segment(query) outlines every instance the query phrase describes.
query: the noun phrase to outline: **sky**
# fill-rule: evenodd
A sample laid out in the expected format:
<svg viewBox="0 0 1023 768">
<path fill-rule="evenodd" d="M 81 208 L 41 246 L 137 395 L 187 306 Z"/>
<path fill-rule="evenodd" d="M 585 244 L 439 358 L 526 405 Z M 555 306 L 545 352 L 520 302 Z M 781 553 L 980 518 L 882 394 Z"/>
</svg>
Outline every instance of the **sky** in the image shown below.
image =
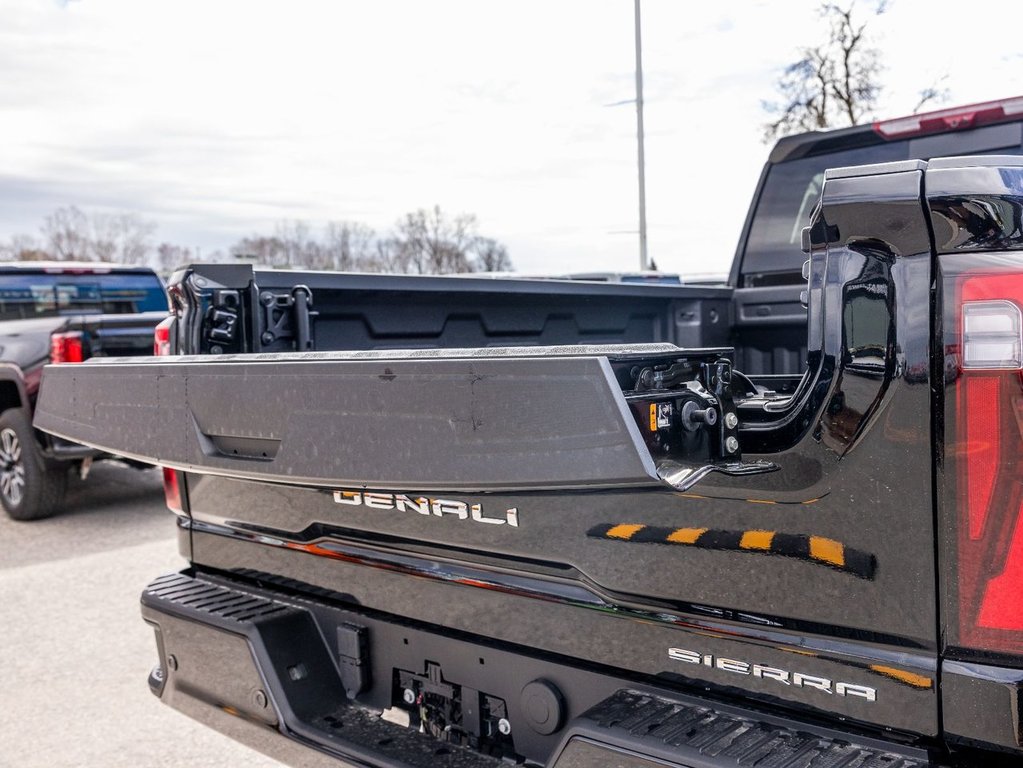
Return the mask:
<svg viewBox="0 0 1023 768">
<path fill-rule="evenodd" d="M 633 0 L 290 0 L 284 3 L 231 0 L 0 0 L 0 241 L 20 233 L 38 235 L 44 215 L 69 204 L 94 213 L 136 213 L 157 224 L 156 239 L 214 254 L 250 234 L 270 234 L 281 220 L 303 220 L 315 229 L 330 220 L 357 220 L 383 232 L 406 211 L 437 205 L 449 213 L 475 213 L 482 233 L 505 243 L 516 269 L 534 273 L 635 270 L 639 266 L 635 106 L 634 95 Z M 800 48 L 824 34 L 816 0 L 733 0 L 727 3 L 642 0 L 649 254 L 661 270 L 684 273 L 726 272 L 769 145 L 762 142 L 763 101 L 775 98 L 775 81 Z M 1007 0 L 973 0 L 958 18 L 924 0 L 897 0 L 869 25 L 886 67 L 879 117 L 895 117 L 912 111 L 918 90 L 943 78 L 950 106 L 1023 94 L 1023 4 Z M 872 5 L 860 0 L 864 18 Z"/>
</svg>

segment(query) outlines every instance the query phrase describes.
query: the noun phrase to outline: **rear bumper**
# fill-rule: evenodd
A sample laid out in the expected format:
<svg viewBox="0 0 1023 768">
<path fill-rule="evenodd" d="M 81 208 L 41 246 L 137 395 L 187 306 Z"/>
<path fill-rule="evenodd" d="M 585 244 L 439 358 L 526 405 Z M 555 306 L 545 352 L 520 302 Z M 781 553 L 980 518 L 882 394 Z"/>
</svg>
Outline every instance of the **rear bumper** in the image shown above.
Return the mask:
<svg viewBox="0 0 1023 768">
<path fill-rule="evenodd" d="M 284 589 L 268 589 L 214 576 L 183 573 L 158 578 L 142 593 L 142 617 L 155 628 L 160 662 L 149 678 L 152 690 L 167 704 L 237 740 L 291 764 L 336 766 L 339 760 L 361 766 L 463 766 L 467 768 L 507 765 L 501 758 L 561 768 L 613 765 L 631 768 L 761 765 L 810 767 L 848 764 L 908 768 L 931 765 L 923 752 L 798 724 L 619 678 L 612 672 L 589 669 L 464 637 L 455 637 L 381 615 L 350 608 L 334 594 L 313 600 Z M 418 731 L 398 722 L 423 723 Z"/>
</svg>

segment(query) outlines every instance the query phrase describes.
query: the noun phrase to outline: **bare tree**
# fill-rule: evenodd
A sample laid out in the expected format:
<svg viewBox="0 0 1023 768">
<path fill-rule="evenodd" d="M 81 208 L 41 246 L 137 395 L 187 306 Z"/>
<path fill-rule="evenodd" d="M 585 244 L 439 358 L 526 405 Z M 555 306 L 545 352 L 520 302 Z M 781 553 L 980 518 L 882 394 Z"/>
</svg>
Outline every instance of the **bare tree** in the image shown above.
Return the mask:
<svg viewBox="0 0 1023 768">
<path fill-rule="evenodd" d="M 505 271 L 513 269 L 506 248 L 493 239 L 480 236 L 477 231 L 477 218 L 472 214 L 447 215 L 437 206 L 408 213 L 397 221 L 393 232 L 384 237 L 377 237 L 374 231 L 364 224 L 348 221 L 327 222 L 322 238 L 314 237 L 310 225 L 301 221 L 283 221 L 278 223 L 273 237 L 255 235 L 242 239 L 230 250 L 238 256 L 250 258 L 267 266 L 394 273 L 439 274 L 482 271 Z"/>
<path fill-rule="evenodd" d="M 472 214 L 461 214 L 449 219 L 436 204 L 432 209 L 422 209 L 406 214 L 396 224 L 394 238 L 400 262 L 407 267 L 403 271 L 421 274 L 444 274 L 476 271 L 471 264 L 468 251 L 476 237 L 477 219 Z"/>
<path fill-rule="evenodd" d="M 7 242 L 0 243 L 0 261 L 39 261 L 52 259 L 51 254 L 46 251 L 35 237 L 21 234 L 12 236 Z"/>
<path fill-rule="evenodd" d="M 821 3 L 819 12 L 827 27 L 827 35 L 821 44 L 800 48 L 800 58 L 784 70 L 777 83 L 780 100 L 763 102 L 762 106 L 772 119 L 764 125 L 764 141 L 768 142 L 792 133 L 856 125 L 872 117 L 882 90 L 881 77 L 883 66 L 880 51 L 871 45 L 867 21 L 861 21 L 857 13 L 856 0 L 847 0 L 843 6 L 829 1 Z M 944 100 L 948 94 L 939 82 L 921 90 L 914 113 L 927 104 Z M 869 15 L 875 18 L 886 12 L 888 0 L 876 0 Z"/>
<path fill-rule="evenodd" d="M 368 225 L 352 221 L 329 221 L 318 237 L 308 223 L 300 220 L 280 220 L 272 236 L 254 234 L 238 241 L 229 252 L 271 267 L 424 274 L 513 270 L 505 245 L 479 234 L 477 218 L 471 214 L 446 215 L 437 205 L 408 213 L 398 220 L 392 232 L 380 238 Z M 21 234 L 0 243 L 0 260 L 86 260 L 150 265 L 166 273 L 198 257 L 191 249 L 167 242 L 153 243 L 157 225 L 134 213 L 87 213 L 73 205 L 56 209 L 41 225 L 43 241 Z M 228 258 L 218 250 L 206 255 L 208 261 Z"/>
<path fill-rule="evenodd" d="M 321 260 L 320 245 L 310 236 L 310 228 L 306 222 L 299 220 L 281 220 L 276 227 L 276 239 L 281 243 L 283 263 L 273 265 L 276 266 L 311 267 Z"/>
<path fill-rule="evenodd" d="M 59 208 L 46 217 L 41 230 L 46 242 L 45 249 L 52 259 L 114 262 L 132 264 L 144 264 L 148 262 L 153 250 L 152 236 L 156 229 L 155 223 L 146 220 L 134 213 L 106 214 L 87 214 L 75 206 Z"/>
<path fill-rule="evenodd" d="M 867 34 L 867 23 L 854 18 L 855 0 L 844 7 L 825 1 L 819 10 L 829 27 L 828 37 L 820 45 L 801 48 L 799 59 L 785 69 L 777 85 L 782 100 L 764 103 L 764 109 L 775 117 L 763 127 L 766 141 L 791 133 L 857 124 L 875 109 L 881 89 L 879 78 L 881 67 L 879 50 L 870 46 Z M 874 6 L 874 16 L 884 13 L 887 4 L 883 1 Z"/>
<path fill-rule="evenodd" d="M 89 238 L 87 246 L 90 260 L 95 260 L 105 262 L 112 262 L 116 260 L 118 245 L 118 225 L 116 217 L 100 214 L 95 214 L 91 217 Z"/>
<path fill-rule="evenodd" d="M 156 225 L 133 213 L 111 214 L 94 214 L 91 218 L 91 235 L 88 248 L 91 258 L 95 260 L 137 265 L 147 264 L 153 251 L 151 238 L 156 229 Z"/>
<path fill-rule="evenodd" d="M 169 273 L 182 266 L 183 266 L 196 259 L 193 251 L 189 248 L 166 242 L 164 242 L 155 248 L 155 264 L 153 265 L 156 270 L 163 273 Z"/>
<path fill-rule="evenodd" d="M 490 272 L 504 272 L 512 269 L 512 264 L 505 247 L 492 238 L 477 237 L 470 248 L 474 258 L 475 271 Z"/>
<path fill-rule="evenodd" d="M 123 213 L 114 217 L 114 226 L 116 247 L 114 260 L 126 264 L 142 265 L 147 263 L 153 250 L 152 237 L 156 230 L 156 224 L 146 220 L 134 213 Z"/>
<path fill-rule="evenodd" d="M 924 107 L 932 104 L 945 102 L 949 97 L 949 90 L 945 85 L 949 76 L 945 74 L 932 85 L 920 90 L 918 93 L 919 98 L 913 109 L 913 114 L 919 113 Z"/>
<path fill-rule="evenodd" d="M 384 273 L 405 273 L 409 272 L 408 265 L 403 260 L 403 252 L 399 247 L 398 241 L 392 237 L 377 239 L 373 245 L 373 250 L 362 267 L 364 271 Z"/>
<path fill-rule="evenodd" d="M 371 228 L 358 222 L 342 221 L 332 221 L 327 224 L 322 251 L 323 261 L 317 268 L 339 271 L 368 271 L 372 264 L 374 253 L 373 245 L 375 234 Z"/>
<path fill-rule="evenodd" d="M 286 264 L 285 247 L 282 241 L 277 237 L 272 237 L 253 235 L 241 240 L 231 248 L 231 252 L 238 257 L 251 259 L 260 264 L 271 266 L 280 266 Z"/>
<path fill-rule="evenodd" d="M 309 225 L 302 220 L 281 220 L 275 227 L 275 234 L 271 237 L 255 235 L 242 239 L 230 250 L 238 256 L 251 258 L 262 264 L 278 268 L 342 269 L 349 270 L 354 269 L 356 260 L 368 247 L 367 243 L 372 239 L 372 230 L 360 224 L 349 222 L 331 222 L 327 225 L 325 237 L 321 241 L 315 238 Z"/>
<path fill-rule="evenodd" d="M 55 260 L 91 260 L 92 256 L 90 247 L 91 229 L 87 215 L 77 207 L 73 206 L 59 208 L 45 218 L 41 231 L 46 241 L 48 249 Z"/>
</svg>

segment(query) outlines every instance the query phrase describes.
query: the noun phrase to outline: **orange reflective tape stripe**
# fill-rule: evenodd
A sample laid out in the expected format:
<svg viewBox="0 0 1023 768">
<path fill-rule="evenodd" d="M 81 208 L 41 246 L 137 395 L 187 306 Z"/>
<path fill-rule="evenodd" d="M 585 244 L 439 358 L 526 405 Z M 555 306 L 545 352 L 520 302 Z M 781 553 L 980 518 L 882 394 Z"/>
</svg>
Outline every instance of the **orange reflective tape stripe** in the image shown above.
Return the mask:
<svg viewBox="0 0 1023 768">
<path fill-rule="evenodd" d="M 844 545 L 834 540 L 817 536 L 809 536 L 809 552 L 811 557 L 816 560 L 828 563 L 835 566 L 840 567 L 845 566 L 845 558 Z"/>
<path fill-rule="evenodd" d="M 627 540 L 641 530 L 646 526 L 642 524 L 619 524 L 609 529 L 605 535 L 609 538 L 613 538 Z"/>
<path fill-rule="evenodd" d="M 707 528 L 680 528 L 675 530 L 667 536 L 666 541 L 674 543 L 687 544 L 694 544 L 700 536 L 708 530 Z"/>
<path fill-rule="evenodd" d="M 773 531 L 754 530 L 750 530 L 744 532 L 740 541 L 740 548 L 748 550 L 758 550 L 769 551 L 775 534 Z"/>
</svg>

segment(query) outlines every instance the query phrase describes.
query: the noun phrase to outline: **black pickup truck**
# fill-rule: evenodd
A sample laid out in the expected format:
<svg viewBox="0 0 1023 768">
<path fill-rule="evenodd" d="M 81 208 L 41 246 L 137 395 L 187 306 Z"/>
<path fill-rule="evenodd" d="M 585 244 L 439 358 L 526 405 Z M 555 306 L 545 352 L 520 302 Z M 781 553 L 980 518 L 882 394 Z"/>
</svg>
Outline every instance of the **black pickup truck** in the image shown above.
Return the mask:
<svg viewBox="0 0 1023 768">
<path fill-rule="evenodd" d="M 32 418 L 44 365 L 48 363 L 79 363 L 91 357 L 122 357 L 152 354 L 154 327 L 166 318 L 169 303 L 162 282 L 151 269 L 90 262 L 15 262 L 0 264 L 0 503 L 8 515 L 17 520 L 38 519 L 58 510 L 65 493 L 70 468 L 77 465 L 84 476 L 93 460 L 101 455 L 94 449 L 39 433 L 32 429 Z"/>
<path fill-rule="evenodd" d="M 1013 765 L 1021 761 L 1020 682 L 1023 677 L 1014 465 L 1019 439 L 1013 426 L 1015 369 L 962 364 L 959 331 L 976 270 L 1009 287 L 1020 237 L 1014 161 L 898 166 L 832 174 L 810 244 L 801 235 L 830 166 L 961 153 L 1020 154 L 1022 99 L 1014 99 L 780 141 L 762 174 L 726 288 L 605 285 L 260 272 L 241 267 L 199 267 L 174 276 L 174 321 L 160 341 L 169 352 L 208 356 L 134 366 L 114 361 L 55 374 L 38 423 L 56 433 L 164 465 L 167 492 L 192 569 L 157 581 L 143 595 L 144 615 L 156 629 L 161 661 L 149 683 L 162 700 L 250 744 L 303 765 L 338 756 L 371 765 L 488 765 L 493 757 L 554 765 Z M 970 309 L 979 344 L 1016 345 L 999 301 Z M 949 194 L 925 198 L 923 178 L 951 183 Z M 816 243 L 806 284 L 800 246 Z"/>
<path fill-rule="evenodd" d="M 148 682 L 164 702 L 270 754 L 300 765 L 435 766 L 720 766 L 885 768 L 1018 765 L 1023 761 L 1023 410 L 1023 160 L 1008 155 L 906 161 L 827 171 L 786 263 L 767 261 L 728 287 L 638 286 L 257 272 L 242 266 L 192 267 L 171 279 L 173 356 L 48 367 L 35 425 L 57 436 L 163 466 L 188 570 L 156 579 L 142 594 L 143 615 L 155 630 L 160 659 Z M 798 336 L 778 307 L 808 305 Z M 806 264 L 794 284 L 790 263 Z"/>
</svg>

